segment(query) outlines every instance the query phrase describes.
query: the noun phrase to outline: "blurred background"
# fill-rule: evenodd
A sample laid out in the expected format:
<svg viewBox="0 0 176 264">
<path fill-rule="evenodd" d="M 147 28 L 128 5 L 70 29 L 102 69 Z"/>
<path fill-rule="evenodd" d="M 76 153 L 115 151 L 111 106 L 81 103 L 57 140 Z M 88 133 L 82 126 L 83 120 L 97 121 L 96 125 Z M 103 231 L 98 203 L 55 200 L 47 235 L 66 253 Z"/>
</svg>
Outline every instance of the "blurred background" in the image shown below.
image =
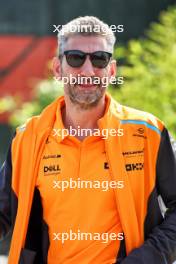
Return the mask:
<svg viewBox="0 0 176 264">
<path fill-rule="evenodd" d="M 52 63 L 52 58 L 55 56 L 57 47 L 57 32 L 54 32 L 54 25 L 62 25 L 74 18 L 79 16 L 90 15 L 96 16 L 110 25 L 124 25 L 124 32 L 116 34 L 117 40 L 114 56 L 117 60 L 118 68 L 118 76 L 124 76 L 124 84 L 109 87 L 109 92 L 121 103 L 150 112 L 162 119 L 173 136 L 176 137 L 176 76 L 175 72 L 176 66 L 176 0 L 122 0 L 89 0 L 85 1 L 77 0 L 73 1 L 63 0 L 32 0 L 28 1 L 18 0 L 14 0 L 6 1 L 0 0 L 0 167 L 6 155 L 9 143 L 16 126 L 23 123 L 28 117 L 39 113 L 48 104 L 57 97 L 62 94 L 62 83 L 56 82 L 53 78 L 51 67 Z M 10 234 L 6 240 L 0 243 L 0 255 L 4 255 L 8 254 Z M 0 258 L 0 264 L 4 262 Z"/>
</svg>

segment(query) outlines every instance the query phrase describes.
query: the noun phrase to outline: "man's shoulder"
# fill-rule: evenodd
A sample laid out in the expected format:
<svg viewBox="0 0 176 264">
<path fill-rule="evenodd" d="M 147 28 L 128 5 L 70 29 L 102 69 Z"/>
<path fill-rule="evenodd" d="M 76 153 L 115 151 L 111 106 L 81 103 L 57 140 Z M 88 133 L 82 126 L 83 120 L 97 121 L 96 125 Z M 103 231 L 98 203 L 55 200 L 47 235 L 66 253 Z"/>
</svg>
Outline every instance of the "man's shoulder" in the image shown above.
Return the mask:
<svg viewBox="0 0 176 264">
<path fill-rule="evenodd" d="M 151 113 L 136 109 L 137 108 L 134 108 L 120 104 L 115 101 L 114 102 L 114 112 L 117 118 L 119 118 L 122 124 L 129 124 L 140 125 L 144 125 L 150 127 L 150 126 L 155 127 L 161 132 L 162 131 L 164 127 L 164 123 L 157 117 Z"/>
<path fill-rule="evenodd" d="M 32 116 L 31 118 L 27 119 L 25 123 L 21 125 L 16 128 L 16 134 L 20 133 L 24 133 L 24 131 L 27 131 L 25 130 L 31 127 L 35 128 L 38 121 L 40 117 L 40 115 L 35 115 L 37 116 Z"/>
<path fill-rule="evenodd" d="M 127 106 L 122 105 L 122 113 L 123 111 L 122 117 L 125 119 L 129 118 L 132 119 L 133 119 L 133 118 L 137 120 L 138 119 L 140 119 L 146 121 L 153 122 L 151 123 L 159 122 L 163 123 L 159 118 L 152 114 L 152 113 L 141 110 Z"/>
<path fill-rule="evenodd" d="M 59 100 L 62 100 L 62 97 L 60 97 L 45 107 L 39 115 L 32 116 L 31 118 L 27 119 L 25 123 L 17 128 L 16 131 L 18 133 L 23 133 L 27 130 L 31 129 L 31 131 L 41 132 L 41 131 L 46 129 L 52 125 L 55 118 L 57 106 L 59 102 Z"/>
</svg>

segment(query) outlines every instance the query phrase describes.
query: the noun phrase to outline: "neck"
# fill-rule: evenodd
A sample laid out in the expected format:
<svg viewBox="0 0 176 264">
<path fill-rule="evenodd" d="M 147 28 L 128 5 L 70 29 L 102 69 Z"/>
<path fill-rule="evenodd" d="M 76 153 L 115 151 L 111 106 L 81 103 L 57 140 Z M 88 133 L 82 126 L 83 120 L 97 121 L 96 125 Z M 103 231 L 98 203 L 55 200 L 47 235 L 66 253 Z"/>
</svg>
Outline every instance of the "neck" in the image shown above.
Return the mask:
<svg viewBox="0 0 176 264">
<path fill-rule="evenodd" d="M 86 128 L 93 129 L 98 128 L 98 126 L 97 121 L 102 117 L 103 117 L 105 110 L 105 96 L 103 96 L 100 100 L 98 104 L 90 109 L 82 110 L 76 105 L 71 102 L 70 99 L 65 97 L 65 107 L 63 108 L 62 115 L 63 121 L 65 128 L 69 128 L 71 126 L 76 129 L 79 125 L 81 129 L 82 128 Z"/>
</svg>

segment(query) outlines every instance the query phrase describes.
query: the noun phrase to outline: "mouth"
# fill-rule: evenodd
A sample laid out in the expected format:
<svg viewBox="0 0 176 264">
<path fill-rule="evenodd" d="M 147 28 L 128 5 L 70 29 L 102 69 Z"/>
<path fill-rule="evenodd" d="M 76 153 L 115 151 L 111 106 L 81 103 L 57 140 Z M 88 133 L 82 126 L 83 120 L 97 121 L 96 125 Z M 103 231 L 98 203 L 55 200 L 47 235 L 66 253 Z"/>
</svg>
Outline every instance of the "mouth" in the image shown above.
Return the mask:
<svg viewBox="0 0 176 264">
<path fill-rule="evenodd" d="M 79 84 L 75 85 L 77 86 L 81 89 L 95 89 L 97 86 L 97 84 L 89 83 L 85 83 L 87 84 Z"/>
</svg>

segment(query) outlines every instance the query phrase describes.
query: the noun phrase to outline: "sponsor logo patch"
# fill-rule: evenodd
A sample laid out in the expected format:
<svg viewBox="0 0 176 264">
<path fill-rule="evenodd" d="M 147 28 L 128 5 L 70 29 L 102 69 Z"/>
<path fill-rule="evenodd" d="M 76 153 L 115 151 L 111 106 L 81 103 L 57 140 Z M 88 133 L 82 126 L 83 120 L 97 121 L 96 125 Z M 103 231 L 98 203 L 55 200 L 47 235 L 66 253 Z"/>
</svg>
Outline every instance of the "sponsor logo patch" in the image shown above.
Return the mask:
<svg viewBox="0 0 176 264">
<path fill-rule="evenodd" d="M 61 171 L 59 164 L 54 164 L 56 165 L 44 165 L 43 170 L 45 176 L 55 174 L 59 174 Z"/>
<path fill-rule="evenodd" d="M 131 163 L 125 165 L 126 171 L 134 171 L 143 170 L 144 168 L 144 163 L 132 163 L 130 164 Z"/>
</svg>

